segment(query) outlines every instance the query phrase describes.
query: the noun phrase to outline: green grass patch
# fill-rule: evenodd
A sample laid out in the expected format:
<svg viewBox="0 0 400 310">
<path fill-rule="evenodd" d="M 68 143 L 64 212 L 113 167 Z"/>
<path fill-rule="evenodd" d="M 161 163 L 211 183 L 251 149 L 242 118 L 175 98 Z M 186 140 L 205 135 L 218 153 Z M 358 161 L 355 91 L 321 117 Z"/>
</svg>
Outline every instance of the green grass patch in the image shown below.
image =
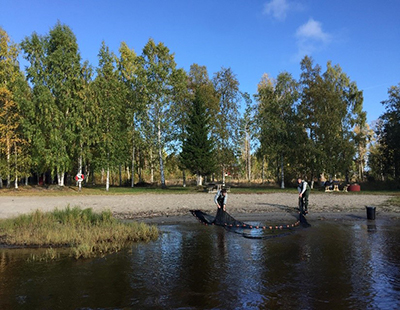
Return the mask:
<svg viewBox="0 0 400 310">
<path fill-rule="evenodd" d="M 30 185 L 26 186 L 21 186 L 17 189 L 11 188 L 6 188 L 0 189 L 0 196 L 65 196 L 88 195 L 129 195 L 152 194 L 187 194 L 199 192 L 199 190 L 195 187 L 170 186 L 165 189 L 156 186 L 148 187 L 110 187 L 108 192 L 106 191 L 105 186 L 100 186 L 82 187 L 81 192 L 77 186 L 64 186 L 62 187 L 55 185 L 45 187 L 43 186 Z"/>
<path fill-rule="evenodd" d="M 54 185 L 46 187 L 42 186 L 30 186 L 20 186 L 17 190 L 12 188 L 8 189 L 6 188 L 0 189 L 0 196 L 74 196 L 107 195 L 121 195 L 164 194 L 193 194 L 207 191 L 207 187 L 201 187 L 191 186 L 183 187 L 178 185 L 170 186 L 164 189 L 158 186 L 148 186 L 141 187 L 137 186 L 133 188 L 129 187 L 110 187 L 109 191 L 106 191 L 104 186 L 97 186 L 83 187 L 80 192 L 77 186 L 67 186 L 61 187 Z M 230 192 L 234 194 L 257 194 L 280 193 L 294 193 L 298 190 L 294 184 L 287 184 L 285 189 L 281 189 L 278 185 L 274 184 L 257 185 L 251 184 L 247 185 L 243 184 L 238 185 L 229 183 Z M 384 187 L 361 184 L 361 192 L 342 193 L 347 195 L 368 194 L 375 195 L 400 195 L 400 190 L 394 190 L 390 187 Z M 325 188 L 317 185 L 312 191 L 312 193 L 325 193 Z M 340 192 L 333 192 L 337 194 L 343 194 Z"/>
<path fill-rule="evenodd" d="M 111 211 L 104 211 L 100 213 L 95 213 L 90 209 L 81 209 L 77 207 L 72 208 L 68 207 L 63 210 L 56 209 L 52 212 L 43 212 L 38 210 L 30 214 L 21 215 L 16 218 L 0 220 L 0 243 L 11 246 L 32 247 L 41 247 L 48 248 L 46 254 L 50 259 L 57 257 L 56 249 L 68 248 L 70 256 L 77 258 L 87 258 L 117 252 L 133 242 L 142 241 L 148 241 L 157 239 L 159 233 L 156 226 L 143 223 L 133 222 L 122 222 L 113 217 Z"/>
</svg>

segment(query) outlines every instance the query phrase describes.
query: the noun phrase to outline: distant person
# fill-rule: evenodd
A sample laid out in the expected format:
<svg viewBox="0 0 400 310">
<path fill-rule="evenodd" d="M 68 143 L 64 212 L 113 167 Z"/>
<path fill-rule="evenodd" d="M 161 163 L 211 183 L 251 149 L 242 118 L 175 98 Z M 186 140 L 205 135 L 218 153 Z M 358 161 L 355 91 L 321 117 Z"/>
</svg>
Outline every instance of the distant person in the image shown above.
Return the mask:
<svg viewBox="0 0 400 310">
<path fill-rule="evenodd" d="M 228 197 L 227 192 L 225 188 L 222 188 L 224 189 L 219 190 L 216 194 L 214 198 L 214 203 L 217 205 L 218 209 L 223 209 L 221 210 L 226 211 L 226 207 L 227 199 Z"/>
<path fill-rule="evenodd" d="M 299 206 L 300 212 L 304 215 L 308 214 L 308 203 L 309 199 L 310 187 L 306 181 L 302 180 L 303 179 L 299 177 L 297 180 L 299 196 Z"/>
</svg>

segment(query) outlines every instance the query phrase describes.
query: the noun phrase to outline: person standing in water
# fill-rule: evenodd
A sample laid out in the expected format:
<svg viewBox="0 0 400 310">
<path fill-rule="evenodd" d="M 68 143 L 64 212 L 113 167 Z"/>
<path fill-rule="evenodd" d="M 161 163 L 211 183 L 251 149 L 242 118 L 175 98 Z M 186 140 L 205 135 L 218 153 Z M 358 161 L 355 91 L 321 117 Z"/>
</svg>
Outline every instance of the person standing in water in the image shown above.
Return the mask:
<svg viewBox="0 0 400 310">
<path fill-rule="evenodd" d="M 302 179 L 300 176 L 297 180 L 299 196 L 299 206 L 300 212 L 304 215 L 308 214 L 308 203 L 309 199 L 310 187 L 306 181 L 302 180 Z"/>
<path fill-rule="evenodd" d="M 218 209 L 223 209 L 221 210 L 226 211 L 226 207 L 227 199 L 228 197 L 227 192 L 225 188 L 222 188 L 224 189 L 219 190 L 216 194 L 214 198 L 214 203 L 217 205 Z"/>
</svg>

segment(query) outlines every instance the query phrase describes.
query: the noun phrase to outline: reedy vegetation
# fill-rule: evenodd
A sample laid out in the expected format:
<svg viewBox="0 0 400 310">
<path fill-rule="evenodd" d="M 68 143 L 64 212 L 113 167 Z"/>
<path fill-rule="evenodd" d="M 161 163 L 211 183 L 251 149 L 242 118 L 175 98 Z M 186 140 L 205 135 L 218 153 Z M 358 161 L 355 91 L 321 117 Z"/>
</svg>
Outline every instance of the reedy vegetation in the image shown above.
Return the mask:
<svg viewBox="0 0 400 310">
<path fill-rule="evenodd" d="M 129 180 L 132 188 L 136 182 L 159 182 L 165 188 L 167 176 L 176 178 L 179 170 L 184 178 L 186 169 L 201 182 L 199 164 L 187 165 L 178 158 L 185 158 L 186 163 L 205 160 L 179 156 L 184 142 L 191 139 L 187 130 L 197 89 L 201 89 L 207 117 L 198 116 L 208 124 L 199 127 L 212 142 L 215 160 L 200 170 L 223 181 L 227 173 L 239 179 L 274 179 L 284 187 L 285 182 L 300 174 L 310 179 L 322 174 L 363 180 L 368 146 L 371 136 L 362 107 L 363 94 L 338 65 L 327 64 L 327 70 L 323 73 L 310 57 L 305 56 L 300 65 L 302 72 L 298 82 L 286 71 L 276 77 L 263 76 L 253 97 L 240 91 L 239 81 L 231 68 L 221 68 L 210 80 L 206 67 L 193 64 L 188 73 L 177 67 L 174 56 L 163 43 L 156 44 L 151 38 L 139 56 L 122 41 L 117 57 L 103 41 L 99 51 L 99 63 L 95 69 L 88 63 L 82 61 L 75 35 L 68 26 L 58 23 L 45 36 L 34 33 L 19 44 L 13 44 L 4 30 L 0 30 L 0 187 L 5 179 L 9 188 L 13 179 L 16 188 L 21 178 L 50 174 L 63 187 L 65 175 L 71 179 L 77 172 L 84 173 L 93 183 L 95 174 L 104 176 L 107 191 L 113 174 L 122 186 L 122 179 Z M 398 179 L 399 153 L 394 142 L 399 140 L 394 118 L 398 112 L 399 87 L 392 87 L 389 93 L 390 99 L 384 102 L 388 107 L 378 131 L 379 139 L 373 150 L 370 175 Z M 24 75 L 19 67 L 18 58 L 19 51 L 29 64 Z M 243 102 L 246 106 L 245 114 L 240 113 Z"/>
<path fill-rule="evenodd" d="M 45 247 L 49 248 L 48 255 L 51 257 L 57 256 L 57 249 L 68 248 L 69 255 L 77 258 L 87 258 L 99 255 L 103 255 L 119 251 L 132 242 L 156 240 L 158 236 L 158 230 L 156 226 L 137 222 L 122 222 L 115 219 L 110 211 L 104 211 L 100 213 L 95 213 L 90 209 L 72 208 L 68 207 L 63 210 L 56 209 L 52 212 L 43 212 L 38 210 L 30 214 L 22 215 L 12 219 L 4 219 L 0 220 L 0 242 L 7 245 L 30 247 Z"/>
</svg>

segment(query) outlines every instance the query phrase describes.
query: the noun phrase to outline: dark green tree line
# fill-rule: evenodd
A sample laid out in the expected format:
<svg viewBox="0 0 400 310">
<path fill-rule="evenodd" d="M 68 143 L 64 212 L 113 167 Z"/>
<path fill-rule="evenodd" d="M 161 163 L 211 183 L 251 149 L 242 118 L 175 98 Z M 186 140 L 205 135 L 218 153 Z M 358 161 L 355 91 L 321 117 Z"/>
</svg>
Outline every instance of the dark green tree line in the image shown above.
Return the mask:
<svg viewBox="0 0 400 310">
<path fill-rule="evenodd" d="M 385 108 L 385 112 L 381 116 L 376 129 L 377 141 L 370 153 L 369 160 L 370 174 L 378 180 L 387 181 L 394 180 L 399 182 L 400 178 L 400 148 L 399 144 L 400 138 L 400 82 L 398 85 L 390 87 L 388 91 L 388 99 L 381 101 Z"/>
</svg>

